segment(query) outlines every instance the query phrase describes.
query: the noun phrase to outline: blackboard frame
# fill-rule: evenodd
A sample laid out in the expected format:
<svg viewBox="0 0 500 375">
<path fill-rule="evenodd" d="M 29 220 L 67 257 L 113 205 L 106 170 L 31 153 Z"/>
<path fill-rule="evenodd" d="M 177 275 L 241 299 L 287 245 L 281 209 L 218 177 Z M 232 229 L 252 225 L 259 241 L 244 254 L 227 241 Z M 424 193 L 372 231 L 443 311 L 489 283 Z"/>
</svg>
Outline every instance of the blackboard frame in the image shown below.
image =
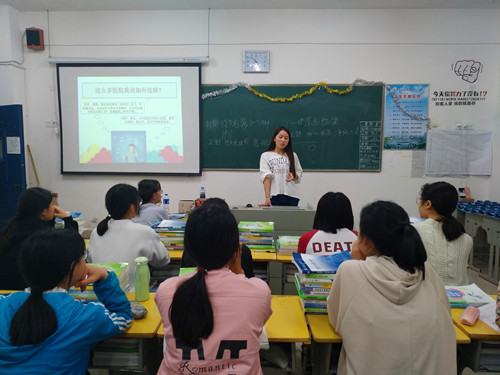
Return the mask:
<svg viewBox="0 0 500 375">
<path fill-rule="evenodd" d="M 291 130 L 294 147 L 305 171 L 330 172 L 334 171 L 351 172 L 380 172 L 382 164 L 384 104 L 384 87 L 380 85 L 356 85 L 350 93 L 343 95 L 329 94 L 323 88 L 290 103 L 273 103 L 252 93 L 245 87 L 239 87 L 232 92 L 203 100 L 202 143 L 203 169 L 217 171 L 255 171 L 259 163 L 260 154 L 266 149 L 273 131 L 279 125 L 287 126 Z M 295 94 L 304 92 L 315 85 L 267 85 L 251 86 L 256 90 L 271 97 L 289 97 Z M 208 93 L 227 89 L 229 85 L 202 85 L 202 93 Z M 348 155 L 344 163 L 343 156 L 331 159 L 332 145 L 345 148 L 343 155 Z M 305 148 L 305 143 L 319 143 L 321 152 L 314 153 L 314 147 Z M 345 90 L 349 85 L 327 85 L 331 89 Z M 358 114 L 367 118 L 362 117 L 365 124 L 361 131 L 361 123 L 357 117 Z M 242 138 L 245 133 L 254 131 L 253 137 Z M 329 163 L 328 167 L 317 167 L 321 164 Z M 339 137 L 346 140 L 340 142 L 333 137 Z M 240 166 L 233 166 L 237 162 L 247 164 Z M 308 113 L 312 111 L 312 117 L 303 115 Z M 293 111 L 300 114 L 294 118 Z M 289 115 L 285 112 L 290 112 L 290 118 L 282 119 Z M 374 133 L 366 138 L 365 133 Z M 336 131 L 339 135 L 332 135 L 332 131 Z M 313 132 L 312 127 L 320 130 Z M 307 135 L 313 140 L 308 142 Z M 361 138 L 365 145 L 361 147 Z M 311 155 L 317 155 L 315 160 Z M 218 151 L 224 149 L 223 154 Z"/>
</svg>

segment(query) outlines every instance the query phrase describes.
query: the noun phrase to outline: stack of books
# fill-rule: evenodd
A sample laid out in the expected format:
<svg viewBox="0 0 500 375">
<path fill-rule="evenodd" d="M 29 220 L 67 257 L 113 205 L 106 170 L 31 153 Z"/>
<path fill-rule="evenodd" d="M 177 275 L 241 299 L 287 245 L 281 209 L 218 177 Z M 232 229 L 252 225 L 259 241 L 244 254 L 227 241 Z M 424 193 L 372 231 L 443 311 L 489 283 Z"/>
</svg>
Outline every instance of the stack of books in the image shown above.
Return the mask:
<svg viewBox="0 0 500 375">
<path fill-rule="evenodd" d="M 240 240 L 243 244 L 247 245 L 250 250 L 258 252 L 274 252 L 276 251 L 274 243 L 274 222 L 259 222 L 241 221 L 238 225 Z"/>
<path fill-rule="evenodd" d="M 113 366 L 125 368 L 130 367 L 141 367 L 142 357 L 141 359 L 140 339 L 109 339 L 99 343 L 94 346 L 92 360 L 93 365 L 97 367 L 111 367 Z"/>
<path fill-rule="evenodd" d="M 350 252 L 346 251 L 327 256 L 293 253 L 292 261 L 296 266 L 299 272 L 295 274 L 295 282 L 302 306 L 305 313 L 327 314 L 327 299 L 338 268 L 341 263 L 346 260 L 352 259 Z"/>
<path fill-rule="evenodd" d="M 445 286 L 446 291 L 450 304 L 451 308 L 464 308 L 469 306 L 478 307 L 490 303 L 495 302 L 495 300 L 488 295 L 475 284 L 473 284 L 462 286 Z"/>
<path fill-rule="evenodd" d="M 297 252 L 298 243 L 300 238 L 300 236 L 279 236 L 276 242 L 276 244 L 277 252 L 281 255 L 292 255 L 292 253 Z"/>
<path fill-rule="evenodd" d="M 163 221 L 153 224 L 153 228 L 160 236 L 161 241 L 165 246 L 167 250 L 184 250 L 184 234 L 186 223 L 186 221 L 174 220 L 161 220 Z"/>
<path fill-rule="evenodd" d="M 109 271 L 113 271 L 116 275 L 118 279 L 121 289 L 126 293 L 129 289 L 129 281 L 128 262 L 122 262 L 120 263 L 89 263 L 89 264 L 107 269 Z M 92 288 L 88 288 L 83 292 L 78 288 L 74 287 L 68 290 L 68 294 L 75 299 L 82 301 L 94 301 L 98 299 L 95 293 Z M 90 284 L 91 287 L 94 284 Z"/>
</svg>

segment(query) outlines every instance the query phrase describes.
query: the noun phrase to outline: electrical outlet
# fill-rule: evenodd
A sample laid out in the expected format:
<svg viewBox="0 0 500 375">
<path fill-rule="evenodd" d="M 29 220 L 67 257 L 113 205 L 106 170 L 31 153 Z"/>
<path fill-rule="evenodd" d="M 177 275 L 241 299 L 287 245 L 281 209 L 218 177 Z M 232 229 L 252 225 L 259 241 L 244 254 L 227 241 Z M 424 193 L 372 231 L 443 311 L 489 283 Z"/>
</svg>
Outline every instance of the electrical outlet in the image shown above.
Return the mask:
<svg viewBox="0 0 500 375">
<path fill-rule="evenodd" d="M 57 121 L 53 120 L 50 120 L 45 122 L 45 127 L 48 128 L 56 128 L 58 124 Z"/>
</svg>

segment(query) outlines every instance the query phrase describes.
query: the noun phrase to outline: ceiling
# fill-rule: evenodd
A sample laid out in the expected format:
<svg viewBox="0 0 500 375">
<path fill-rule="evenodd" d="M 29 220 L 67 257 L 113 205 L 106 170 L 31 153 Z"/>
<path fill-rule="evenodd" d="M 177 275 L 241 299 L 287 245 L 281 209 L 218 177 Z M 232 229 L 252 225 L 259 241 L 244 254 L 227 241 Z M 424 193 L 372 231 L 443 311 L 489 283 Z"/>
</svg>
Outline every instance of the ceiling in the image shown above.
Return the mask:
<svg viewBox="0 0 500 375">
<path fill-rule="evenodd" d="M 185 10 L 214 9 L 500 9 L 500 0 L 0 0 L 0 5 L 8 5 L 22 12 L 35 11 L 77 11 L 130 10 Z"/>
</svg>

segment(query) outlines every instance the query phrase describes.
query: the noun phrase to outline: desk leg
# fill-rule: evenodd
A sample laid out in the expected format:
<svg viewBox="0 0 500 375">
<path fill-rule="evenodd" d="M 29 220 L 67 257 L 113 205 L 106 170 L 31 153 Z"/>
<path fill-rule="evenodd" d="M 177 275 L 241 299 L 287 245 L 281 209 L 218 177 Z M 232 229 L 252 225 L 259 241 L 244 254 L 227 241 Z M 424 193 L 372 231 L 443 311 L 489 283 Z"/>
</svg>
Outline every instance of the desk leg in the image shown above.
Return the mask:
<svg viewBox="0 0 500 375">
<path fill-rule="evenodd" d="M 498 279 L 499 281 L 499 267 L 500 253 L 500 249 L 499 247 L 494 245 L 489 245 L 493 247 L 494 251 L 494 264 L 493 279 L 497 281 Z"/>
<path fill-rule="evenodd" d="M 302 359 L 302 343 L 298 342 L 294 342 L 296 343 L 291 343 L 292 374 L 298 374 L 302 375 L 303 373 L 301 357 Z"/>
<path fill-rule="evenodd" d="M 332 348 L 332 343 L 318 343 L 313 340 L 311 344 L 312 348 L 312 375 L 322 375 L 327 374 L 329 370 Z"/>
</svg>

